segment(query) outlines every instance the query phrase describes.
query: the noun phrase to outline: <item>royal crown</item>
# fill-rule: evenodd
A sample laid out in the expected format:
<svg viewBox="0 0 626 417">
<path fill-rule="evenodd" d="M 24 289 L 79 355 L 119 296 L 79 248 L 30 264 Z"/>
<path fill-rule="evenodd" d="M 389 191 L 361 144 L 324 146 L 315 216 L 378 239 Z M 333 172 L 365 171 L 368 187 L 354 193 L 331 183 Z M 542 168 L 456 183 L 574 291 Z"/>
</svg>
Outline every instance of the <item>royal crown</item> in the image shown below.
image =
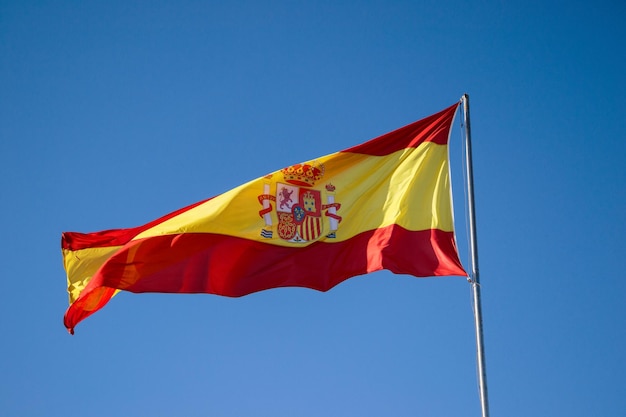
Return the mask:
<svg viewBox="0 0 626 417">
<path fill-rule="evenodd" d="M 313 165 L 311 164 L 306 163 L 302 164 L 298 164 L 290 166 L 281 170 L 285 181 L 291 184 L 310 187 L 314 185 L 316 181 L 320 180 L 323 176 L 324 172 L 324 167 L 320 164 Z"/>
</svg>

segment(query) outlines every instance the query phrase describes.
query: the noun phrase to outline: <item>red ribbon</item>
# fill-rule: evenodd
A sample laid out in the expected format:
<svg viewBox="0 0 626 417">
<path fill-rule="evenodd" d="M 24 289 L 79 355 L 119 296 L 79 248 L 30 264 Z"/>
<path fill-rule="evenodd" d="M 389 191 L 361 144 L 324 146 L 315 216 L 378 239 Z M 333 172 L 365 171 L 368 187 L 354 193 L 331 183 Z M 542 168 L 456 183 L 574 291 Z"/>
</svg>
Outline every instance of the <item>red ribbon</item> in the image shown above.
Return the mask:
<svg viewBox="0 0 626 417">
<path fill-rule="evenodd" d="M 258 198 L 260 204 L 264 204 L 262 203 L 267 200 L 274 201 L 275 203 L 276 199 L 275 196 L 267 194 L 262 194 L 264 195 L 259 195 Z M 270 213 L 273 209 L 270 203 L 270 206 L 259 211 L 260 218 L 261 217 L 262 217 L 266 214 Z"/>
</svg>

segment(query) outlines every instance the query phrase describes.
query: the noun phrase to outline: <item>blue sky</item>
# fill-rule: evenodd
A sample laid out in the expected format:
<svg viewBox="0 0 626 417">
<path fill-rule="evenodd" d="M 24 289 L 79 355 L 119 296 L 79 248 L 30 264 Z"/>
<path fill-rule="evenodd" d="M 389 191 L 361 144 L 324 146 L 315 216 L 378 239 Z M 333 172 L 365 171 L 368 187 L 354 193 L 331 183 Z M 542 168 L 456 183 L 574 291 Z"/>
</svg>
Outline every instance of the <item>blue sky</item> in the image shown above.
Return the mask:
<svg viewBox="0 0 626 417">
<path fill-rule="evenodd" d="M 3 300 L 0 304 L 0 414 L 8 416 L 76 415 L 85 416 L 464 416 L 479 415 L 470 286 L 461 278 L 420 279 L 383 272 L 351 279 L 326 293 L 303 289 L 278 289 L 235 299 L 206 295 L 122 294 L 68 335 L 61 323 L 67 300 L 60 248 L 60 233 L 136 226 L 280 168 L 354 145 L 441 110 L 470 93 L 479 247 L 488 381 L 492 416 L 621 416 L 626 408 L 626 285 L 623 275 L 626 196 L 626 124 L 624 120 L 626 8 L 621 2 L 437 2 L 379 1 L 357 2 L 216 2 L 184 1 L 131 2 L 0 1 L 0 172 L 5 261 L 0 266 Z M 458 118 L 452 133 L 451 156 L 458 240 L 465 266 L 468 258 L 462 169 L 461 130 Z"/>
</svg>

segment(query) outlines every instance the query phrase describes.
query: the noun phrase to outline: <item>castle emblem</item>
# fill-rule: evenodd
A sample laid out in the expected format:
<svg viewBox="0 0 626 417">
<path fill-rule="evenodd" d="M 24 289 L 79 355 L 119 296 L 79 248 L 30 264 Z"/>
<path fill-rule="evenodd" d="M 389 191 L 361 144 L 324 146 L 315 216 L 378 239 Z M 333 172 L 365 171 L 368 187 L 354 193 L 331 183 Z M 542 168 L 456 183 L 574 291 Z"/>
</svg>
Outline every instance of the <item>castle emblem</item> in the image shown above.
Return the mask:
<svg viewBox="0 0 626 417">
<path fill-rule="evenodd" d="M 261 232 L 261 236 L 270 239 L 274 237 L 274 227 L 279 238 L 294 243 L 305 243 L 319 239 L 328 229 L 327 238 L 335 238 L 338 225 L 342 218 L 336 214 L 341 205 L 335 202 L 335 188 L 331 183 L 326 184 L 324 196 L 321 190 L 314 188 L 324 175 L 324 166 L 313 162 L 294 165 L 281 170 L 282 181 L 273 182 L 272 174 L 265 177 L 263 194 L 257 198 L 264 208 L 258 212 L 266 223 Z M 272 206 L 271 202 L 275 202 L 275 214 Z M 322 201 L 325 196 L 326 204 Z"/>
</svg>

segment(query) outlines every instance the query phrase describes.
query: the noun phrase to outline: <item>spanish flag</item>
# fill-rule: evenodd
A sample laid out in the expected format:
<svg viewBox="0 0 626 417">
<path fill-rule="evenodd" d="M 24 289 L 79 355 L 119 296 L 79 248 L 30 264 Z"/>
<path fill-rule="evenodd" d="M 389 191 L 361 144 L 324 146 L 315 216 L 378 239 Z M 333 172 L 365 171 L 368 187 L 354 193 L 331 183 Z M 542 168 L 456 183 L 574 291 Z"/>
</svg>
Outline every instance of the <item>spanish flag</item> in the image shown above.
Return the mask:
<svg viewBox="0 0 626 417">
<path fill-rule="evenodd" d="M 440 112 L 357 146 L 319 158 L 289 166 L 214 197 L 184 208 L 137 228 L 110 230 L 88 234 L 68 232 L 62 234 L 62 249 L 67 279 L 70 304 L 63 322 L 71 334 L 79 322 L 100 309 L 119 291 L 178 293 L 205 293 L 236 297 L 276 287 L 305 287 L 325 292 L 348 278 L 384 269 L 397 274 L 407 274 L 419 277 L 452 275 L 467 276 L 459 259 L 454 235 L 448 152 L 448 140 L 458 103 Z"/>
</svg>

